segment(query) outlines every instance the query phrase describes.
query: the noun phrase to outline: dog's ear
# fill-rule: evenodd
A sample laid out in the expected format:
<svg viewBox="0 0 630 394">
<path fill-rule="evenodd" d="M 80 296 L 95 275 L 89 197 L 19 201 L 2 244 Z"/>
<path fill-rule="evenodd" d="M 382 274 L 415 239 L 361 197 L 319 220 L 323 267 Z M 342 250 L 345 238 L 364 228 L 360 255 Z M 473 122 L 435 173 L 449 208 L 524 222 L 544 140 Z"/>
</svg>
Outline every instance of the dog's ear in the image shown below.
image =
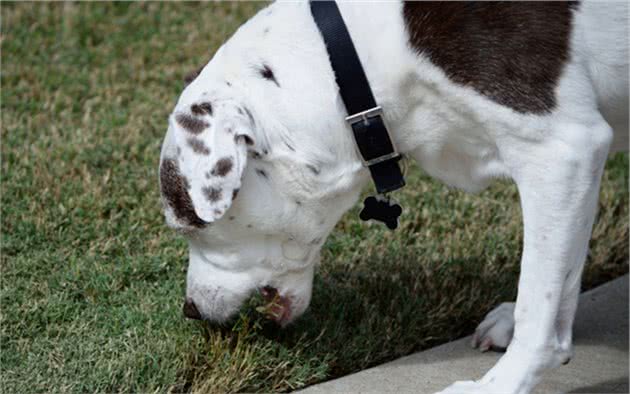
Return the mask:
<svg viewBox="0 0 630 394">
<path fill-rule="evenodd" d="M 160 177 L 162 194 L 166 204 L 170 207 L 178 220 L 196 227 L 219 220 L 230 207 L 240 188 L 242 175 L 246 165 L 248 147 L 254 144 L 251 120 L 231 106 L 223 105 L 219 108 L 214 108 L 210 102 L 199 102 L 186 107 L 181 107 L 172 114 L 169 120 L 169 129 L 163 150 Z M 175 176 L 163 176 L 170 168 Z"/>
</svg>

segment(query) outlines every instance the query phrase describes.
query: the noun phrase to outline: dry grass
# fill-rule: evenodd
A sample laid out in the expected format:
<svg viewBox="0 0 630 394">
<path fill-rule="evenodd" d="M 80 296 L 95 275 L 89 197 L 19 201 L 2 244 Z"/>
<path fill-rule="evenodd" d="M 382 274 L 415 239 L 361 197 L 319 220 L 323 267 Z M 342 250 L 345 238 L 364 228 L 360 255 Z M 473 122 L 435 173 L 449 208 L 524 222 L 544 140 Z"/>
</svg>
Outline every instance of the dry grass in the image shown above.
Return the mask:
<svg viewBox="0 0 630 394">
<path fill-rule="evenodd" d="M 166 117 L 182 87 L 183 76 L 208 60 L 221 43 L 262 3 L 149 3 L 2 3 L 2 93 L 2 205 L 0 353 L 3 392 L 165 392 L 286 391 L 351 372 L 464 335 L 494 304 L 514 297 L 522 235 L 517 193 L 513 185 L 501 182 L 477 196 L 460 193 L 433 182 L 414 169 L 400 198 L 407 209 L 400 229 L 394 233 L 358 222 L 356 209 L 345 216 L 324 246 L 322 265 L 316 277 L 313 303 L 307 314 L 289 329 L 280 331 L 269 325 L 255 310 L 260 300 L 254 299 L 233 324 L 219 329 L 183 320 L 180 307 L 184 292 L 185 243 L 164 227 L 159 208 L 156 174 L 159 149 L 166 125 Z M 628 155 L 611 158 L 603 182 L 600 209 L 584 281 L 589 287 L 628 272 Z"/>
</svg>

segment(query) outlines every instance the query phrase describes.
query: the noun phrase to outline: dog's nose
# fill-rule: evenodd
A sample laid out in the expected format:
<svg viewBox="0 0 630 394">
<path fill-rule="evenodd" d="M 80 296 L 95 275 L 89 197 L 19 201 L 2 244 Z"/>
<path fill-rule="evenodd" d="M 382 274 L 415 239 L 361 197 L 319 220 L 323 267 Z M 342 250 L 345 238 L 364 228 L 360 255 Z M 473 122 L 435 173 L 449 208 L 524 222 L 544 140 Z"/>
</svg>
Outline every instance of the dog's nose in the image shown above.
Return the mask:
<svg viewBox="0 0 630 394">
<path fill-rule="evenodd" d="M 191 298 L 186 298 L 182 308 L 184 316 L 188 318 L 197 320 L 201 320 L 201 315 Z"/>
</svg>

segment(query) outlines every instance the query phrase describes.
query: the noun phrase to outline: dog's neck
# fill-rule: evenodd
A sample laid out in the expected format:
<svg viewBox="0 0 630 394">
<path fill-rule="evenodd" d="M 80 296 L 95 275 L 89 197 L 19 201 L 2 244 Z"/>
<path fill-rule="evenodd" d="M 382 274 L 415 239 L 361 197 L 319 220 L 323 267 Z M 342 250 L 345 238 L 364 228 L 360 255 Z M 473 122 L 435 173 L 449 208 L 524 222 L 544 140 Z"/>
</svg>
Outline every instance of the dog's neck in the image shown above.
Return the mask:
<svg viewBox="0 0 630 394">
<path fill-rule="evenodd" d="M 340 2 L 339 7 L 365 71 L 378 104 L 384 109 L 386 118 L 390 127 L 390 132 L 400 152 L 405 154 L 414 150 L 421 141 L 417 141 L 418 134 L 405 131 L 406 120 L 417 105 L 416 89 L 426 78 L 430 80 L 430 75 L 418 75 L 418 57 L 409 49 L 407 35 L 403 18 L 401 2 L 367 3 L 360 7 L 347 3 Z"/>
<path fill-rule="evenodd" d="M 489 138 L 479 112 L 486 107 L 478 104 L 467 95 L 463 95 L 446 76 L 444 72 L 411 48 L 406 24 L 403 18 L 403 2 L 366 3 L 360 7 L 347 3 L 339 3 L 340 9 L 366 73 L 378 104 L 382 106 L 393 139 L 399 152 L 416 160 L 425 171 L 449 184 L 471 190 L 482 189 L 497 172 L 493 168 L 488 177 L 485 169 L 478 171 L 486 163 L 479 163 L 481 154 L 492 159 L 493 153 L 488 144 Z M 453 152 L 472 146 L 470 153 L 472 157 L 467 158 L 468 152 Z M 468 141 L 461 141 L 463 135 Z"/>
<path fill-rule="evenodd" d="M 437 145 L 447 143 L 446 138 L 465 128 L 469 136 L 471 128 L 478 126 L 482 128 L 479 112 L 483 107 L 471 102 L 469 97 L 462 97 L 461 93 L 446 76 L 443 70 L 434 65 L 424 56 L 418 55 L 410 45 L 406 23 L 403 17 L 403 2 L 389 2 L 364 4 L 360 7 L 347 3 L 340 2 L 339 6 L 360 58 L 378 104 L 382 106 L 393 138 L 400 152 L 421 160 L 418 150 L 430 145 L 435 150 Z"/>
<path fill-rule="evenodd" d="M 298 160 L 322 170 L 318 183 L 304 188 L 305 192 L 335 189 L 333 184 L 350 185 L 357 190 L 369 182 L 368 171 L 362 167 L 351 133 L 344 120 L 346 114 L 323 41 L 310 12 L 308 4 L 275 3 L 241 28 L 237 35 L 242 35 L 233 51 L 227 44 L 226 51 L 242 53 L 247 62 L 242 72 L 248 77 L 233 76 L 232 81 L 249 80 L 258 63 L 268 65 L 278 80 L 264 82 L 262 90 L 243 85 L 244 96 L 256 111 L 257 120 L 266 130 L 264 139 L 276 154 L 288 157 L 287 164 L 294 174 Z M 485 109 L 455 89 L 440 69 L 413 51 L 409 44 L 401 3 L 385 2 L 364 4 L 360 7 L 347 3 L 339 3 L 339 7 L 369 81 L 377 103 L 382 107 L 393 139 L 400 153 L 413 157 L 428 172 L 450 184 L 470 189 L 466 183 L 474 175 L 470 160 L 448 163 L 448 174 L 440 169 L 453 157 L 443 152 L 450 145 L 460 150 L 462 136 L 483 146 L 487 139 L 478 114 Z M 473 155 L 487 155 L 488 148 L 477 146 L 469 151 Z M 291 146 L 299 145 L 296 153 L 285 150 L 286 142 Z M 255 49 L 246 45 L 251 42 L 257 42 Z M 309 178 L 295 173 L 295 178 Z M 454 157 L 464 157 L 459 151 Z"/>
<path fill-rule="evenodd" d="M 489 134 L 493 128 L 485 119 L 488 113 L 503 115 L 511 122 L 517 121 L 510 111 L 485 99 L 450 80 L 444 71 L 412 48 L 409 39 L 409 27 L 404 17 L 403 2 L 366 3 L 360 7 L 347 3 L 338 4 L 371 85 L 378 104 L 382 106 L 393 138 L 398 149 L 402 154 L 414 158 L 425 171 L 451 185 L 474 191 L 485 187 L 492 178 L 505 174 L 502 164 L 498 161 L 493 137 Z"/>
</svg>

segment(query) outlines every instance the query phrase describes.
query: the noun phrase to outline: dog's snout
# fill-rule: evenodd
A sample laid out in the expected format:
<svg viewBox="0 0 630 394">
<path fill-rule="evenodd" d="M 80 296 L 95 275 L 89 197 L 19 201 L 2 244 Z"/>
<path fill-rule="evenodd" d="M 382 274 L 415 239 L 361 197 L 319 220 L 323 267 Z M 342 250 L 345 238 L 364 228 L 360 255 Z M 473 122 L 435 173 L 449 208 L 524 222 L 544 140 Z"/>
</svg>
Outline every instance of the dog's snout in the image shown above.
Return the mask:
<svg viewBox="0 0 630 394">
<path fill-rule="evenodd" d="M 186 298 L 182 308 L 184 316 L 188 318 L 197 320 L 201 320 L 201 315 L 194 303 L 192 299 L 188 298 Z"/>
</svg>

